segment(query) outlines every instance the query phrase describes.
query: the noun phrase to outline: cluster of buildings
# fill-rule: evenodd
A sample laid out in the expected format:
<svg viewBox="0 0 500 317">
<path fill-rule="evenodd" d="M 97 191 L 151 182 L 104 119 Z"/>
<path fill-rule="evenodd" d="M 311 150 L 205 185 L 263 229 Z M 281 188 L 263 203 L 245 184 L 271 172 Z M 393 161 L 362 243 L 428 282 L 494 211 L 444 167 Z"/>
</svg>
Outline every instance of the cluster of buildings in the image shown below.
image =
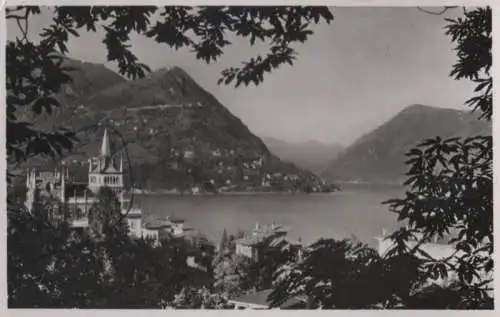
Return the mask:
<svg viewBox="0 0 500 317">
<path fill-rule="evenodd" d="M 71 177 L 67 168 L 50 172 L 38 172 L 33 169 L 28 171 L 26 181 L 27 192 L 25 205 L 28 210 L 32 211 L 38 197 L 42 195 L 49 196 L 57 199 L 66 206 L 69 214 L 64 216 L 64 220 L 69 222 L 72 227 L 78 230 L 89 230 L 89 213 L 93 205 L 98 202 L 98 194 L 101 188 L 106 187 L 111 189 L 118 199 L 121 212 L 128 226 L 130 236 L 138 238 L 142 237 L 152 239 L 157 242 L 161 240 L 163 235 L 181 237 L 193 230 L 185 225 L 184 220 L 172 217 L 150 219 L 144 222 L 142 209 L 133 203 L 132 194 L 125 189 L 124 178 L 125 171 L 122 157 L 112 153 L 110 138 L 105 129 L 99 155 L 88 159 L 88 180 L 84 182 L 78 181 Z M 261 255 L 263 248 L 273 247 L 278 248 L 285 244 L 297 252 L 297 256 L 301 257 L 301 241 L 294 241 L 287 236 L 291 228 L 277 224 L 263 225 L 257 223 L 254 229 L 243 237 L 235 241 L 236 253 L 257 261 Z M 260 292 L 250 293 L 230 301 L 236 309 L 268 309 L 267 298 L 271 290 L 265 290 Z M 440 241 L 436 240 L 422 245 L 422 249 L 434 258 L 439 259 L 448 257 L 455 253 L 455 246 L 447 241 Z M 384 230 L 381 236 L 375 238 L 377 242 L 377 251 L 383 257 L 391 247 L 393 243 L 386 238 L 388 233 Z M 262 186 L 271 186 L 279 179 L 288 180 L 288 176 L 280 174 L 266 174 L 262 182 Z M 284 304 L 282 308 L 303 308 L 307 303 L 307 299 L 297 297 Z M 246 164 L 245 168 L 255 169 L 262 164 L 261 160 L 250 165 Z M 449 283 L 455 277 L 451 275 L 448 279 L 435 281 L 442 285 Z M 299 180 L 292 177 L 290 181 Z M 196 265 L 191 257 L 192 265 Z"/>
<path fill-rule="evenodd" d="M 290 229 L 279 225 L 263 226 L 256 224 L 256 226 L 250 235 L 236 241 L 236 253 L 257 260 L 261 249 L 260 247 L 265 239 L 271 236 L 277 236 L 276 245 L 282 238 L 282 241 L 286 240 L 300 250 L 300 242 L 293 242 L 287 238 L 287 233 Z M 230 300 L 229 303 L 236 309 L 269 309 L 269 304 L 268 297 L 271 292 L 270 289 L 255 292 L 251 292 Z M 460 254 L 456 254 L 455 244 L 450 243 L 450 237 L 446 238 L 438 239 L 422 244 L 420 248 L 435 259 L 441 259 L 448 258 L 454 254 L 460 256 Z M 393 246 L 393 242 L 387 238 L 388 232 L 383 230 L 382 235 L 374 238 L 377 242 L 376 249 L 380 256 L 385 256 L 389 250 Z M 298 309 L 308 307 L 309 304 L 307 296 L 295 296 L 284 303 L 278 308 L 283 309 Z M 448 285 L 456 279 L 456 275 L 451 274 L 445 279 L 439 279 L 428 282 L 442 286 Z M 417 242 L 412 242 L 409 247 L 415 246 Z M 491 278 L 485 276 L 482 278 Z"/>
<path fill-rule="evenodd" d="M 38 196 L 48 196 L 58 199 L 63 205 L 67 206 L 68 215 L 63 216 L 75 230 L 89 230 L 89 213 L 93 205 L 98 202 L 98 194 L 100 189 L 104 187 L 110 188 L 118 198 L 121 212 L 129 228 L 129 234 L 133 237 L 142 237 L 154 239 L 157 243 L 161 238 L 162 234 L 167 234 L 175 236 L 183 236 L 191 228 L 185 228 L 183 219 L 175 219 L 170 217 L 153 219 L 149 221 L 143 221 L 143 210 L 133 203 L 132 196 L 126 189 L 124 185 L 124 174 L 123 157 L 111 152 L 111 144 L 108 132 L 105 129 L 99 155 L 88 159 L 88 179 L 85 183 L 70 177 L 68 168 L 64 168 L 50 172 L 38 172 L 34 169 L 28 170 L 26 182 L 27 192 L 25 206 L 31 212 Z"/>
</svg>

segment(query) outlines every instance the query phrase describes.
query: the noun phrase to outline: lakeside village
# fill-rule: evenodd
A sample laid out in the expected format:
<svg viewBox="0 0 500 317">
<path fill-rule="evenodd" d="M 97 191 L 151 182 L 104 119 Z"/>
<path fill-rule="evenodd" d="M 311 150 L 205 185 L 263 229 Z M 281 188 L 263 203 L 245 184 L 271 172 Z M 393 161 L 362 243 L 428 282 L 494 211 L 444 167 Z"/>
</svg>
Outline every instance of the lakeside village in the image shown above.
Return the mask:
<svg viewBox="0 0 500 317">
<path fill-rule="evenodd" d="M 193 232 L 193 228 L 188 227 L 183 219 L 167 216 L 163 218 L 147 219 L 138 205 L 132 202 L 132 193 L 126 191 L 124 184 L 124 173 L 123 160 L 112 155 L 109 136 L 105 129 L 99 155 L 89 159 L 88 182 L 80 182 L 72 181 L 67 168 L 59 171 L 40 173 L 33 169 L 28 171 L 26 182 L 27 191 L 25 205 L 28 210 L 32 211 L 36 198 L 44 195 L 58 199 L 67 206 L 70 214 L 68 220 L 70 225 L 73 229 L 82 231 L 89 230 L 89 211 L 92 205 L 97 202 L 97 194 L 102 187 L 108 187 L 114 192 L 119 201 L 121 210 L 128 226 L 130 236 L 134 238 L 144 238 L 153 239 L 156 246 L 165 234 L 178 238 L 187 237 Z M 257 223 L 254 229 L 235 241 L 235 253 L 254 261 L 258 260 L 264 241 L 272 236 L 273 242 L 264 246 L 268 248 L 280 248 L 282 242 L 286 242 L 300 259 L 303 248 L 301 241 L 293 241 L 288 236 L 288 232 L 292 229 L 279 224 L 261 225 Z M 251 291 L 241 296 L 229 300 L 229 306 L 238 309 L 268 309 L 267 297 L 271 290 Z M 454 246 L 442 241 L 434 241 L 423 246 L 427 252 L 437 258 L 448 256 L 454 252 Z M 307 304 L 307 299 L 299 296 L 284 303 L 280 308 L 304 308 Z M 380 237 L 374 237 L 378 244 L 377 250 L 381 255 L 385 254 L 390 246 L 390 242 L 383 238 L 388 234 L 384 231 Z M 186 265 L 203 269 L 193 256 L 188 256 Z"/>
</svg>

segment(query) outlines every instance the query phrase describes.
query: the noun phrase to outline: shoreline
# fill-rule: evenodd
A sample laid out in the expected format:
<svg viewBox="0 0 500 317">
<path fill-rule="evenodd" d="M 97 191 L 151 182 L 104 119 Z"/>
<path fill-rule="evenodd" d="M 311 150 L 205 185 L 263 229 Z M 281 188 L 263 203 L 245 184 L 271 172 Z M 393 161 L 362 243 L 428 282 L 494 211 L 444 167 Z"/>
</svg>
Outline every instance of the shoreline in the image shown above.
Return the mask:
<svg viewBox="0 0 500 317">
<path fill-rule="evenodd" d="M 186 192 L 182 193 L 177 190 L 168 190 L 164 189 L 150 190 L 132 189 L 130 193 L 141 195 L 148 195 L 152 196 L 159 195 L 191 196 L 215 196 L 219 195 L 226 196 L 255 196 L 259 195 L 290 196 L 304 196 L 308 195 L 317 196 L 333 195 L 337 193 L 345 191 L 346 188 L 340 187 L 340 189 L 329 192 L 313 192 L 309 193 L 303 192 L 295 192 L 261 191 L 223 191 L 214 193 L 204 192 L 194 193 Z M 400 187 L 403 185 L 396 183 L 379 183 L 357 182 L 340 182 L 337 184 L 346 186 L 347 190 L 351 186 L 369 187 L 374 186 Z"/>
<path fill-rule="evenodd" d="M 312 193 L 307 193 L 299 192 L 301 193 L 281 192 L 234 192 L 228 192 L 206 193 L 195 193 L 197 194 L 190 193 L 182 193 L 178 191 L 166 190 L 144 191 L 138 191 L 136 190 L 131 192 L 135 193 L 133 194 L 142 195 L 154 196 L 161 195 L 184 196 L 238 196 L 255 196 L 259 195 L 294 196 L 305 196 L 332 195 L 336 193 L 341 192 L 341 190 L 325 193 L 318 192 Z"/>
</svg>

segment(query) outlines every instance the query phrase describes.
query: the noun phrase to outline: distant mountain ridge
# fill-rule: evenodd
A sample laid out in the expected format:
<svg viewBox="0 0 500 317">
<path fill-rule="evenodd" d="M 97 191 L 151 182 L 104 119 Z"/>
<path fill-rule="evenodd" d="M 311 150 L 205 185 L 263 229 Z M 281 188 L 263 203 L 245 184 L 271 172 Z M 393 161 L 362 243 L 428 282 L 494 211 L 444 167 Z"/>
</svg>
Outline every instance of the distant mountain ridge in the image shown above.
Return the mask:
<svg viewBox="0 0 500 317">
<path fill-rule="evenodd" d="M 282 161 L 270 152 L 260 138 L 251 133 L 247 126 L 226 108 L 212 95 L 197 84 L 185 71 L 178 67 L 160 69 L 141 79 L 126 80 L 103 66 L 69 60 L 78 70 L 73 73 L 76 78 L 58 97 L 64 105 L 56 114 L 36 117 L 37 125 L 49 129 L 55 126 L 67 127 L 74 131 L 79 131 L 80 142 L 69 156 L 65 158 L 65 164 L 71 164 L 81 178 L 85 178 L 87 158 L 97 154 L 103 130 L 96 123 L 109 126 L 121 134 L 114 135 L 115 141 L 125 140 L 127 150 L 133 164 L 134 186 L 150 189 L 184 189 L 205 186 L 239 191 L 254 190 L 263 186 L 270 190 L 285 190 L 301 188 L 306 185 L 321 188 L 321 180 L 314 174 Z"/>
<path fill-rule="evenodd" d="M 310 170 L 314 173 L 320 173 L 327 167 L 331 160 L 337 157 L 344 148 L 342 145 L 336 144 L 326 144 L 313 140 L 305 142 L 289 142 L 270 137 L 263 137 L 262 139 L 272 153 L 279 157 L 283 160 L 288 161 L 304 169 Z"/>
<path fill-rule="evenodd" d="M 439 108 L 422 105 L 413 105 L 406 108 L 387 122 L 361 137 L 348 147 L 335 159 L 334 158 L 322 175 L 329 181 L 378 183 L 400 183 L 404 180 L 407 169 L 404 163 L 406 159 L 405 153 L 424 139 L 437 136 L 447 138 L 456 136 L 491 135 L 492 131 L 491 124 L 478 119 L 478 115 L 467 111 Z"/>
</svg>

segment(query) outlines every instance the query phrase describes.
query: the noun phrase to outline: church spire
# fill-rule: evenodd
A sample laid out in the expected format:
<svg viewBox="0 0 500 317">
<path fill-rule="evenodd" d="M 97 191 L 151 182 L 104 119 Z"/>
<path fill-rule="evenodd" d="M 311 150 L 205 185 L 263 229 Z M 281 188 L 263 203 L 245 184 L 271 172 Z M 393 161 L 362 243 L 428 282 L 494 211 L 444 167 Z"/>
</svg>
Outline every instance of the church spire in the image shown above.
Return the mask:
<svg viewBox="0 0 500 317">
<path fill-rule="evenodd" d="M 108 157 L 111 155 L 111 151 L 109 138 L 108 134 L 107 129 L 105 129 L 101 147 L 101 157 Z"/>
</svg>

